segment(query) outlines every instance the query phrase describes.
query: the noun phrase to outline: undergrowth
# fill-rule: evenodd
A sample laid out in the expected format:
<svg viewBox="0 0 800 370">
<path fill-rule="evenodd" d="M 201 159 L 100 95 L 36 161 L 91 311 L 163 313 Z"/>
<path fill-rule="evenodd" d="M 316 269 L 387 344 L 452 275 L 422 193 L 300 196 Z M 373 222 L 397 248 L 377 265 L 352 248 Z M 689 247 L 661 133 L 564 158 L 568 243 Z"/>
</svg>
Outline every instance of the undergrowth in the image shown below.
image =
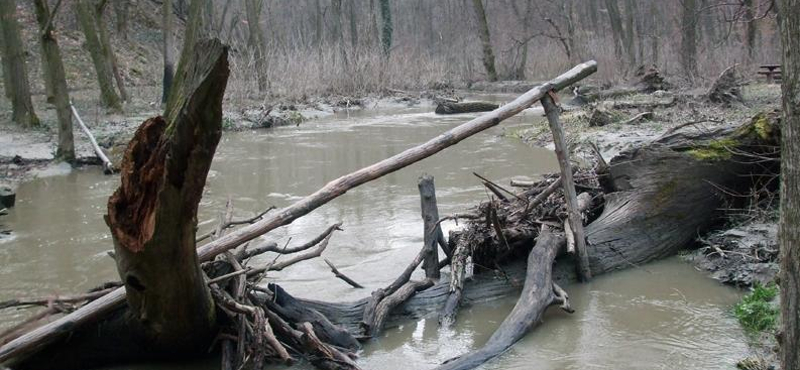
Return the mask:
<svg viewBox="0 0 800 370">
<path fill-rule="evenodd" d="M 744 296 L 740 302 L 735 305 L 734 310 L 734 314 L 745 329 L 751 333 L 755 333 L 772 330 L 776 327 L 778 314 L 778 309 L 770 302 L 778 295 L 778 288 L 776 284 L 771 284 L 764 286 L 756 284 L 751 292 Z"/>
</svg>

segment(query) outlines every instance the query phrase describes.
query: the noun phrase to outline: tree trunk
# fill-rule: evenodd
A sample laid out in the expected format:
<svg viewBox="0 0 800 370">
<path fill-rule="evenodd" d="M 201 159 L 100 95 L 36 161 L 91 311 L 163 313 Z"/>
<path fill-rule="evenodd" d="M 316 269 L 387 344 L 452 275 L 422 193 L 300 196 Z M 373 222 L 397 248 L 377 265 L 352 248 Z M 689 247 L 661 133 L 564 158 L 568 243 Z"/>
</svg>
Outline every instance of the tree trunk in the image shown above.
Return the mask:
<svg viewBox="0 0 800 370">
<path fill-rule="evenodd" d="M 258 88 L 260 92 L 264 92 L 268 90 L 268 81 L 266 76 L 267 68 L 264 49 L 265 47 L 264 34 L 260 24 L 261 2 L 257 0 L 245 0 L 247 19 L 249 34 L 248 43 L 253 53 L 255 60 Z"/>
<path fill-rule="evenodd" d="M 377 46 L 381 44 L 381 34 L 378 27 L 378 23 L 375 8 L 375 0 L 369 0 L 369 20 L 370 42 L 370 46 Z"/>
<path fill-rule="evenodd" d="M 198 44 L 185 67 L 180 70 L 182 83 L 175 85 L 176 113 L 166 120 L 160 117 L 149 119 L 137 130 L 126 151 L 122 163 L 121 185 L 109 199 L 107 219 L 114 241 L 118 271 L 125 287 L 130 312 L 146 341 L 157 348 L 194 352 L 206 350 L 215 332 L 215 308 L 198 262 L 195 242 L 197 209 L 216 147 L 221 135 L 222 100 L 228 75 L 227 50 L 218 40 Z"/>
<path fill-rule="evenodd" d="M 800 40 L 797 36 L 800 32 L 800 0 L 779 0 L 779 22 L 782 45 L 782 68 L 783 118 L 781 154 L 780 213 L 779 236 L 781 260 L 781 270 L 780 283 L 783 332 L 781 347 L 781 368 L 787 370 L 800 370 L 800 293 L 800 230 L 797 226 L 800 222 L 800 164 L 800 108 L 800 44 Z"/>
<path fill-rule="evenodd" d="M 121 100 L 114 87 L 111 63 L 108 59 L 98 29 L 99 24 L 96 15 L 94 1 L 90 0 L 78 0 L 76 3 L 76 13 L 85 37 L 86 47 L 89 51 L 92 59 L 100 90 L 100 96 L 103 106 L 116 111 L 121 111 L 122 107 Z"/>
<path fill-rule="evenodd" d="M 624 32 L 617 0 L 605 0 L 606 8 L 608 14 L 612 32 L 612 37 L 616 57 L 620 60 L 624 60 Z"/>
<path fill-rule="evenodd" d="M 73 129 L 70 108 L 70 101 L 64 68 L 59 46 L 52 31 L 53 26 L 50 19 L 53 15 L 50 10 L 46 0 L 36 0 L 34 3 L 37 21 L 39 25 L 40 39 L 42 55 L 44 75 L 48 80 L 46 84 L 51 88 L 58 121 L 58 146 L 56 156 L 64 161 L 71 162 L 75 160 Z"/>
<path fill-rule="evenodd" d="M 697 57 L 697 11 L 696 0 L 682 0 L 681 43 L 681 62 L 685 76 L 692 82 L 696 79 L 698 73 L 696 55 Z"/>
<path fill-rule="evenodd" d="M 488 81 L 497 81 L 498 78 L 495 66 L 495 59 L 491 43 L 489 27 L 482 0 L 473 0 L 473 6 L 478 23 L 479 36 L 482 44 L 482 56 L 484 67 L 487 73 Z"/>
<path fill-rule="evenodd" d="M 625 21 L 625 47 L 628 57 L 628 65 L 634 67 L 637 65 L 635 40 L 636 38 L 636 29 L 635 24 L 638 17 L 637 7 L 637 0 L 626 0 L 625 3 L 626 16 Z"/>
<path fill-rule="evenodd" d="M 116 29 L 117 33 L 121 39 L 127 41 L 128 39 L 128 20 L 129 12 L 130 0 L 118 0 L 113 2 L 114 6 L 115 15 L 116 21 Z"/>
<path fill-rule="evenodd" d="M 162 92 L 162 96 L 161 100 L 162 104 L 166 104 L 168 100 L 171 86 L 173 82 L 175 64 L 174 45 L 174 39 L 172 25 L 173 21 L 172 0 L 163 0 L 162 7 L 162 41 L 163 64 Z"/>
<path fill-rule="evenodd" d="M 350 37 L 351 49 L 356 50 L 358 46 L 358 38 L 357 15 L 357 8 L 354 0 L 349 0 L 348 3 L 349 17 Z M 357 57 L 357 53 L 354 52 L 353 55 Z"/>
<path fill-rule="evenodd" d="M 752 62 L 754 57 L 756 46 L 757 25 L 754 13 L 754 7 L 753 0 L 743 0 L 742 6 L 744 7 L 744 18 L 746 35 L 745 35 L 747 55 L 749 61 Z"/>
<path fill-rule="evenodd" d="M 202 21 L 202 13 L 205 0 L 192 0 L 189 6 L 188 12 L 188 16 L 184 33 L 184 38 L 179 61 L 178 62 L 177 69 L 172 82 L 172 86 L 182 86 L 186 83 L 182 80 L 186 75 L 185 70 L 190 62 L 190 58 L 193 58 L 195 54 L 194 50 L 201 33 Z M 165 108 L 164 115 L 168 122 L 172 122 L 177 114 L 179 113 L 180 103 L 185 98 L 178 93 L 174 93 L 170 92 Z"/>
<path fill-rule="evenodd" d="M 380 0 L 380 13 L 382 22 L 381 33 L 381 40 L 382 48 L 384 56 L 388 57 L 392 46 L 392 42 L 393 26 L 392 19 L 391 8 L 389 0 Z"/>
<path fill-rule="evenodd" d="M 5 0 L 0 2 L 0 28 L 2 28 L 3 45 L 3 69 L 6 94 L 10 98 L 12 106 L 12 122 L 22 126 L 33 127 L 39 125 L 39 120 L 35 113 L 31 99 L 30 89 L 25 60 L 24 50 L 16 17 L 16 0 Z"/>
<path fill-rule="evenodd" d="M 10 102 L 12 97 L 10 86 L 12 86 L 11 77 L 11 73 L 6 58 L 5 42 L 4 41 L 5 37 L 0 37 L 0 58 L 2 58 L 2 69 L 3 79 L 4 95 Z M 0 25 L 0 35 L 2 35 L 2 25 Z"/>
<path fill-rule="evenodd" d="M 96 16 L 99 39 L 101 43 L 105 57 L 109 64 L 122 101 L 128 101 L 129 97 L 119 67 L 117 59 L 112 46 L 108 31 L 108 27 L 104 18 L 104 8 L 108 1 L 101 1 L 96 8 Z"/>
<path fill-rule="evenodd" d="M 443 233 L 437 224 L 439 217 L 433 176 L 424 173 L 418 180 L 418 186 L 420 194 L 423 223 L 424 257 L 422 266 L 426 274 L 426 278 L 437 280 L 440 278 L 440 270 L 437 244 L 444 239 Z"/>
</svg>

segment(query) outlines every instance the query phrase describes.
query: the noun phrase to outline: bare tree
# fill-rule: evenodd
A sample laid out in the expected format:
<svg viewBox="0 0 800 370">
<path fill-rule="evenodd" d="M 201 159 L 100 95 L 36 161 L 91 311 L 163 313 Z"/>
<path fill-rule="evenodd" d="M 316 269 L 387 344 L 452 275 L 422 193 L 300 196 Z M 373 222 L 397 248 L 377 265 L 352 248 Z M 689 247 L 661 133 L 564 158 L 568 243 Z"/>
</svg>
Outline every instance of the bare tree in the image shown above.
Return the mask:
<svg viewBox="0 0 800 370">
<path fill-rule="evenodd" d="M 606 8 L 608 14 L 612 32 L 612 38 L 613 38 L 615 54 L 619 60 L 624 59 L 624 32 L 622 20 L 617 2 L 617 0 L 605 0 Z"/>
<path fill-rule="evenodd" d="M 268 90 L 268 81 L 266 76 L 267 70 L 267 62 L 266 64 L 264 33 L 261 27 L 262 0 L 245 0 L 248 27 L 249 31 L 248 43 L 252 52 L 254 57 L 258 83 L 258 89 L 262 92 Z"/>
<path fill-rule="evenodd" d="M 800 222 L 800 134 L 800 67 L 800 40 L 797 36 L 800 32 L 800 0 L 778 0 L 779 10 L 779 22 L 783 53 L 782 63 L 783 121 L 781 132 L 781 165 L 779 238 L 781 259 L 780 289 L 781 293 L 781 312 L 783 327 L 781 350 L 781 368 L 785 370 L 800 370 L 800 293 L 800 231 L 797 227 Z"/>
<path fill-rule="evenodd" d="M 121 39 L 126 40 L 128 39 L 128 18 L 129 14 L 130 0 L 117 0 L 113 2 L 114 6 L 114 10 L 116 22 L 116 29 L 117 33 Z"/>
<path fill-rule="evenodd" d="M 381 40 L 382 48 L 384 55 L 388 56 L 392 47 L 393 27 L 392 19 L 391 8 L 389 0 L 380 0 L 380 10 L 382 22 L 381 35 Z"/>
<path fill-rule="evenodd" d="M 75 2 L 77 16 L 85 37 L 85 45 L 89 52 L 94 66 L 100 90 L 100 96 L 103 106 L 119 112 L 122 108 L 122 100 L 115 89 L 113 79 L 113 69 L 106 50 L 110 49 L 110 45 L 104 45 L 104 41 L 99 32 L 100 25 L 97 18 L 98 10 L 104 6 L 105 1 L 96 2 L 92 0 L 79 0 Z"/>
<path fill-rule="evenodd" d="M 52 20 L 57 12 L 57 7 L 61 4 L 61 0 L 56 3 L 56 8 L 50 10 L 47 0 L 35 0 L 34 4 L 39 31 L 42 55 L 44 75 L 47 80 L 46 83 L 52 90 L 58 122 L 58 146 L 56 156 L 65 161 L 70 162 L 75 161 L 74 143 L 72 121 L 70 109 L 69 92 L 67 86 L 65 73 L 59 46 L 53 33 L 53 25 Z"/>
<path fill-rule="evenodd" d="M 25 63 L 24 49 L 20 35 L 19 28 L 16 18 L 16 0 L 2 0 L 0 4 L 0 26 L 3 38 L 2 47 L 4 80 L 6 93 L 12 104 L 12 121 L 23 126 L 39 126 L 39 120 L 34 111 L 31 96 L 27 71 Z"/>
<path fill-rule="evenodd" d="M 682 0 L 681 33 L 681 63 L 686 77 L 692 82 L 697 75 L 697 5 L 696 0 Z"/>
<path fill-rule="evenodd" d="M 497 81 L 498 78 L 495 66 L 495 57 L 492 48 L 488 23 L 482 0 L 473 0 L 473 6 L 478 23 L 479 36 L 481 41 L 483 53 L 482 59 L 487 75 L 489 81 Z"/>
</svg>

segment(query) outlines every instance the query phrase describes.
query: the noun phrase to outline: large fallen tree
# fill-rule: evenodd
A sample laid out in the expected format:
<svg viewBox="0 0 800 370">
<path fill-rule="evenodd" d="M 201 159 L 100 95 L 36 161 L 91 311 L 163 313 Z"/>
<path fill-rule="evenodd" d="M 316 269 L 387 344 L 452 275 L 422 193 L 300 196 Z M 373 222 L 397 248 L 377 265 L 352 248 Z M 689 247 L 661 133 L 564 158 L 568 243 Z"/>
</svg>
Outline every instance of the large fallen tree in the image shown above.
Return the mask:
<svg viewBox="0 0 800 370">
<path fill-rule="evenodd" d="M 425 158 L 523 110 L 552 90 L 565 87 L 596 70 L 593 61 L 579 66 L 493 112 L 455 128 L 426 143 L 334 181 L 299 202 L 225 236 L 222 231 L 231 223 L 230 211 L 221 221 L 215 239 L 197 250 L 197 262 L 204 262 L 199 272 L 205 287 L 191 299 L 204 301 L 206 291 L 218 308 L 198 322 L 217 333 L 214 340 L 199 335 L 196 342 L 179 343 L 187 353 L 197 353 L 202 344 L 220 343 L 224 369 L 273 361 L 288 363 L 303 357 L 321 369 L 358 369 L 354 357 L 360 343 L 381 330 L 408 319 L 442 312 L 452 294 L 455 281 L 460 295 L 454 307 L 505 297 L 519 290 L 505 279 L 525 279 L 519 302 L 483 348 L 442 364 L 443 369 L 470 369 L 502 353 L 538 323 L 545 309 L 555 304 L 570 312 L 567 293 L 558 285 L 577 276 L 573 257 L 564 251 L 567 241 L 561 228 L 567 218 L 560 178 L 548 178 L 514 194 L 485 178 L 484 182 L 497 198 L 479 205 L 472 213 L 453 217 L 472 219 L 465 229 L 452 233 L 446 243 L 438 234 L 438 223 L 426 222 L 426 242 L 419 254 L 392 284 L 355 303 L 327 303 L 293 297 L 277 284 L 259 285 L 266 273 L 320 254 L 339 225 L 334 225 L 315 239 L 298 247 L 267 245 L 248 248 L 247 242 L 279 226 L 285 225 L 354 187 Z M 741 176 L 762 173 L 763 158 L 776 155 L 777 124 L 761 118 L 737 128 L 730 128 L 694 135 L 675 133 L 646 147 L 621 154 L 607 165 L 601 159 L 595 171 L 579 171 L 575 176 L 578 208 L 589 223 L 586 228 L 589 267 L 593 275 L 638 265 L 669 255 L 688 244 L 717 220 L 717 209 L 725 203 L 720 190 L 742 186 Z M 148 292 L 147 268 L 130 275 L 118 259 L 125 288 L 112 291 L 55 321 L 22 335 L 0 347 L 0 361 L 21 368 L 81 368 L 109 361 L 175 356 L 168 341 L 151 343 L 147 338 L 163 328 L 153 323 L 145 308 L 148 302 L 130 294 Z M 436 282 L 430 248 L 441 242 L 446 255 L 454 271 L 463 271 L 472 260 L 475 266 L 503 266 L 505 280 L 482 272 L 469 282 L 458 277 Z M 296 254 L 279 263 L 250 268 L 245 262 L 254 255 L 268 252 Z M 410 275 L 425 260 L 428 279 L 411 282 Z M 150 217 L 143 217 L 133 225 L 152 233 Z M 511 261 L 527 254 L 527 266 L 515 266 Z M 193 229 L 182 245 L 195 240 Z M 143 240 L 146 249 L 152 239 Z"/>
</svg>

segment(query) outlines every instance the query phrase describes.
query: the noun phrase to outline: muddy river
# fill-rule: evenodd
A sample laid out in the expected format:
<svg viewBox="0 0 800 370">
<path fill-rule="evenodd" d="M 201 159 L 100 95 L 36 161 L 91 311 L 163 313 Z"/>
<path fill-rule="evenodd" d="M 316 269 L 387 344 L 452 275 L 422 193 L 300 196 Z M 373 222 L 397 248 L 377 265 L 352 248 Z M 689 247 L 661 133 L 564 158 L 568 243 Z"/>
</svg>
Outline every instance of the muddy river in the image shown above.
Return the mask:
<svg viewBox="0 0 800 370">
<path fill-rule="evenodd" d="M 571 316 L 554 309 L 545 316 L 545 323 L 499 359 L 484 365 L 484 369 L 735 369 L 735 362 L 748 354 L 745 334 L 729 312 L 741 293 L 714 282 L 675 258 L 598 278 L 589 284 L 565 286 L 577 312 Z M 531 177 L 558 169 L 552 152 L 527 146 L 515 139 L 500 136 L 539 116 L 529 112 L 421 162 L 356 189 L 290 225 L 275 231 L 260 241 L 303 243 L 336 222 L 343 222 L 344 231 L 334 234 L 324 256 L 368 290 L 355 290 L 334 277 L 321 259 L 307 261 L 270 276 L 297 296 L 339 301 L 352 300 L 368 295 L 370 290 L 390 283 L 422 247 L 422 225 L 416 181 L 423 172 L 434 176 L 441 215 L 460 212 L 488 197 L 472 171 L 504 183 L 517 176 Z M 279 207 L 290 204 L 337 177 L 416 145 L 472 116 L 436 116 L 427 109 L 397 107 L 323 117 L 305 124 L 268 131 L 226 132 L 220 143 L 200 209 L 200 232 L 212 229 L 228 198 L 233 201 L 236 218 L 249 217 L 272 205 Z M 81 292 L 99 283 L 117 278 L 113 261 L 105 254 L 113 245 L 102 217 L 108 197 L 118 184 L 118 177 L 106 177 L 96 168 L 67 171 L 56 167 L 18 188 L 17 205 L 1 222 L 13 231 L 13 237 L 0 242 L 0 299 Z M 439 331 L 435 318 L 419 320 L 390 330 L 364 347 L 360 361 L 365 369 L 430 369 L 442 361 L 481 346 L 515 303 L 509 299 L 486 306 L 463 309 L 453 330 Z M 115 369 L 216 369 L 218 361 L 209 359 L 187 364 L 155 364 L 119 367 Z M 30 311 L 0 311 L 0 330 L 27 316 Z M 458 226 L 448 222 L 444 232 Z"/>
</svg>

